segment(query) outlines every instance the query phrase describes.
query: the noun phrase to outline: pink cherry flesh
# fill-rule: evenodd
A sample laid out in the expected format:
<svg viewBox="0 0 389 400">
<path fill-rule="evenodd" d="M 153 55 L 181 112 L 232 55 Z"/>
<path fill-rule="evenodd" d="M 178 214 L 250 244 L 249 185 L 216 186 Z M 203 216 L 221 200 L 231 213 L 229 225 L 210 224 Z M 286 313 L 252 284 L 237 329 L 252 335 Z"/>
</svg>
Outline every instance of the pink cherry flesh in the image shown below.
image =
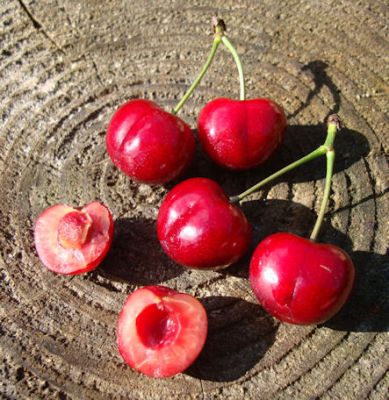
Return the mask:
<svg viewBox="0 0 389 400">
<path fill-rule="evenodd" d="M 112 243 L 114 226 L 111 213 L 108 208 L 97 202 L 93 202 L 83 207 L 78 209 L 66 205 L 60 204 L 49 207 L 39 216 L 35 224 L 34 235 L 36 249 L 39 257 L 43 264 L 50 270 L 57 273 L 69 275 L 79 274 L 93 270 L 99 265 L 107 253 Z"/>
<path fill-rule="evenodd" d="M 128 176 L 137 181 L 152 184 L 159 184 L 167 182 L 177 177 L 191 163 L 195 149 L 195 141 L 191 130 L 187 124 L 177 117 L 163 110 L 154 103 L 147 100 L 132 100 L 121 106 L 114 114 L 109 125 L 106 138 L 106 145 L 108 153 L 113 163 Z"/>
<path fill-rule="evenodd" d="M 160 208 L 157 220 L 157 231 L 159 240 L 164 250 L 173 260 L 182 265 L 193 268 L 218 269 L 226 267 L 237 261 L 248 249 L 251 239 L 251 228 L 243 212 L 236 206 L 230 203 L 222 188 L 214 181 L 204 178 L 193 178 L 182 182 L 173 188 L 165 198 Z"/>
<path fill-rule="evenodd" d="M 349 256 L 341 249 L 333 245 L 319 243 L 288 233 L 276 233 L 265 238 L 257 247 L 251 259 L 249 275 L 251 286 L 260 303 L 270 314 L 283 321 L 295 324 L 318 324 L 324 322 L 337 313 L 347 300 L 353 287 L 355 275 L 354 266 Z"/>
<path fill-rule="evenodd" d="M 119 351 L 126 363 L 131 367 L 149 376 L 156 377 L 168 377 L 179 373 L 187 369 L 194 361 L 202 350 L 207 336 L 208 322 L 206 311 L 200 302 L 195 298 L 187 294 L 183 294 L 162 286 L 148 286 L 137 290 L 128 296 L 119 317 L 117 328 L 117 342 Z"/>
<path fill-rule="evenodd" d="M 261 164 L 268 159 L 281 143 L 285 133 L 287 123 L 284 111 L 281 107 L 270 99 L 262 98 L 247 100 L 234 100 L 226 98 L 219 98 L 210 102 L 202 109 L 198 121 L 198 131 L 200 140 L 205 151 L 219 165 L 232 169 L 247 169 Z"/>
</svg>

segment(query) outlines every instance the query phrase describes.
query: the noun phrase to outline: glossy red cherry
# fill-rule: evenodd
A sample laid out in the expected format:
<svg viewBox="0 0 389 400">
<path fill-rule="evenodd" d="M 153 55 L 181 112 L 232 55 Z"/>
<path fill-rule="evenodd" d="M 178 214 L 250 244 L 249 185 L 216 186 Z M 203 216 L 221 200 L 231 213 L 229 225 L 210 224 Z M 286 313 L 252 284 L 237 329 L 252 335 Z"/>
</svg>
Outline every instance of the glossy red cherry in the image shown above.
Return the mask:
<svg viewBox="0 0 389 400">
<path fill-rule="evenodd" d="M 75 208 L 62 204 L 55 205 L 48 208 L 39 216 L 35 224 L 34 235 L 36 249 L 39 257 L 43 264 L 50 270 L 57 273 L 71 275 L 83 273 L 95 269 L 103 259 L 109 250 L 113 236 L 114 225 L 111 213 L 108 208 L 97 202 L 93 202 L 81 208 Z"/>
<path fill-rule="evenodd" d="M 219 98 L 210 102 L 202 109 L 198 121 L 198 131 L 200 140 L 205 151 L 214 161 L 223 166 L 233 169 L 245 169 L 256 166 L 267 160 L 283 140 L 287 122 L 283 108 L 269 99 L 263 98 L 247 100 L 234 100 L 226 98 Z"/>
<path fill-rule="evenodd" d="M 191 178 L 177 185 L 167 195 L 160 208 L 157 221 L 157 231 L 159 240 L 166 253 L 174 260 L 181 265 L 193 268 L 201 268 L 218 269 L 226 267 L 238 260 L 248 248 L 251 238 L 251 228 L 243 212 L 236 206 L 230 203 L 222 188 L 214 181 L 204 178 Z"/>
<path fill-rule="evenodd" d="M 261 305 L 272 315 L 283 321 L 296 324 L 316 324 L 324 322 L 337 313 L 347 300 L 354 284 L 355 270 L 350 257 L 341 249 L 333 245 L 319 243 L 288 233 L 277 233 L 267 237 L 258 245 L 251 259 L 249 276 L 252 288 Z"/>
<path fill-rule="evenodd" d="M 127 175 L 137 181 L 152 184 L 160 184 L 171 180 L 179 175 L 189 164 L 192 160 L 195 148 L 195 141 L 191 130 L 187 124 L 177 117 L 163 110 L 154 103 L 147 100 L 131 100 L 123 105 L 116 111 L 111 120 L 107 131 L 106 142 L 107 151 L 113 163 Z"/>
<path fill-rule="evenodd" d="M 117 342 L 119 351 L 126 363 L 133 368 L 149 376 L 156 377 L 168 377 L 183 371 L 189 367 L 201 352 L 207 336 L 208 322 L 206 311 L 200 302 L 195 298 L 187 294 L 179 293 L 171 289 L 160 286 L 148 286 L 137 290 L 128 296 L 119 317 L 117 329 Z"/>
</svg>

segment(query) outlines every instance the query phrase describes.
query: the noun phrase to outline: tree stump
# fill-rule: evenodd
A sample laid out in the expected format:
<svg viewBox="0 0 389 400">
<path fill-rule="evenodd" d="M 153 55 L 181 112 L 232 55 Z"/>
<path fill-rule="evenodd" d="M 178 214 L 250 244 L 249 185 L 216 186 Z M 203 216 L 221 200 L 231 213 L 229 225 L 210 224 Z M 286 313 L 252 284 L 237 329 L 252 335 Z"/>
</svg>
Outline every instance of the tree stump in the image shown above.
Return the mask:
<svg viewBox="0 0 389 400">
<path fill-rule="evenodd" d="M 147 1 L 7 0 L 0 3 L 0 94 L 1 98 L 0 167 L 1 312 L 0 317 L 0 398 L 8 399 L 363 399 L 386 400 L 389 388 L 388 299 L 388 166 L 385 156 L 388 150 L 388 63 L 388 4 L 385 0 L 295 1 Z M 105 130 L 112 113 L 124 101 L 134 98 L 149 98 L 170 110 L 192 82 L 211 47 L 210 20 L 215 14 L 225 19 L 229 36 L 239 51 L 246 71 L 248 97 L 269 97 L 282 104 L 287 112 L 289 127 L 284 146 L 266 165 L 247 172 L 229 172 L 216 167 L 198 149 L 195 162 L 183 177 L 206 176 L 216 179 L 232 196 L 321 144 L 326 132 L 324 121 L 330 113 L 338 112 L 346 127 L 336 139 L 337 158 L 330 204 L 320 239 L 343 247 L 352 256 L 357 270 L 357 283 L 349 304 L 333 319 L 321 326 L 292 326 L 273 319 L 256 303 L 247 280 L 249 258 L 255 245 L 268 234 L 284 230 L 308 236 L 321 201 L 325 172 L 323 158 L 292 172 L 240 204 L 254 227 L 254 240 L 249 254 L 239 264 L 220 272 L 182 270 L 164 255 L 156 238 L 154 225 L 159 205 L 172 184 L 153 187 L 132 182 L 112 165 L 105 152 Z M 207 344 L 199 359 L 187 372 L 163 381 L 144 377 L 126 366 L 118 354 L 115 341 L 116 318 L 127 294 L 146 284 L 162 284 L 197 296 L 207 308 L 210 326 Z M 92 273 L 73 277 L 57 276 L 45 269 L 37 259 L 33 241 L 33 223 L 42 210 L 57 202 L 80 205 L 96 199 L 108 204 L 116 219 L 114 244 L 102 266 Z M 197 115 L 206 102 L 217 97 L 239 97 L 237 71 L 231 56 L 221 48 L 206 78 L 179 115 L 195 128 Z"/>
</svg>

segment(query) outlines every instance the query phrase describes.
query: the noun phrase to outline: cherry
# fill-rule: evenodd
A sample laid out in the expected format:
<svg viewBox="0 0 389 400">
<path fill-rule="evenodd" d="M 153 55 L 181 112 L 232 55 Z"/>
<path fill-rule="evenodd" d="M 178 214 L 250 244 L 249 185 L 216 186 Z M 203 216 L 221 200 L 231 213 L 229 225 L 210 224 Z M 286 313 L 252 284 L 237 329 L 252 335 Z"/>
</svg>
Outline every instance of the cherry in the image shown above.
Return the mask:
<svg viewBox="0 0 389 400">
<path fill-rule="evenodd" d="M 163 286 L 146 286 L 129 295 L 120 313 L 116 332 L 118 349 L 125 362 L 131 367 L 149 376 L 156 377 L 168 377 L 182 372 L 192 364 L 203 348 L 207 335 L 208 323 L 206 311 L 200 302 L 194 297 Z"/>
<path fill-rule="evenodd" d="M 225 34 L 225 24 L 221 19 L 214 22 L 216 35 L 233 56 L 238 69 L 240 84 L 240 101 L 227 98 L 219 98 L 210 102 L 201 110 L 198 121 L 198 128 L 199 138 L 206 153 L 217 163 L 231 169 L 247 169 L 258 165 L 267 160 L 283 140 L 287 122 L 285 114 L 281 106 L 266 98 L 245 99 L 245 83 L 243 69 L 238 53 Z"/>
<path fill-rule="evenodd" d="M 149 100 L 131 100 L 120 107 L 113 116 L 109 124 L 106 139 L 106 145 L 108 153 L 113 163 L 127 175 L 137 181 L 152 184 L 159 184 L 167 182 L 177 177 L 190 163 L 193 157 L 195 148 L 195 141 L 191 130 L 187 124 L 176 116 L 165 111 Z"/>
<path fill-rule="evenodd" d="M 210 269 L 218 269 L 226 267 L 238 260 L 248 248 L 251 238 L 251 228 L 243 212 L 236 206 L 231 204 L 220 186 L 214 181 L 204 178 L 193 178 L 182 182 L 173 188 L 165 198 L 160 208 L 157 220 L 157 231 L 159 240 L 164 250 L 173 260 L 182 265 L 193 268 Z"/>
<path fill-rule="evenodd" d="M 323 221 L 330 193 L 335 155 L 334 140 L 337 132 L 340 128 L 340 121 L 338 115 L 331 115 L 328 119 L 328 130 L 325 142 L 315 150 L 291 164 L 283 168 L 239 195 L 232 198 L 231 201 L 239 201 L 272 180 L 293 169 L 322 155 L 326 154 L 326 177 L 323 197 L 318 217 L 309 240 L 289 233 L 276 233 L 264 239 L 257 247 L 250 262 L 250 283 L 255 294 L 265 309 L 274 316 L 284 321 L 297 324 L 314 324 L 321 323 L 335 315 L 347 300 L 354 284 L 355 274 L 355 268 L 349 256 L 341 249 L 331 244 L 315 243 Z"/>
<path fill-rule="evenodd" d="M 268 159 L 282 142 L 286 128 L 286 118 L 283 109 L 270 99 L 262 98 L 247 100 L 234 100 L 226 98 L 219 98 L 210 102 L 202 109 L 198 121 L 198 131 L 200 140 L 205 151 L 214 161 L 223 166 L 233 169 L 245 169 L 259 165 Z"/>
<path fill-rule="evenodd" d="M 103 259 L 109 250 L 113 236 L 113 221 L 111 213 L 108 208 L 97 202 L 93 202 L 83 207 L 78 209 L 62 204 L 55 205 L 48 208 L 39 216 L 35 224 L 34 234 L 36 250 L 41 261 L 49 270 L 57 273 L 71 275 L 83 273 L 95 269 Z"/>
<path fill-rule="evenodd" d="M 277 233 L 267 237 L 258 245 L 251 259 L 249 276 L 252 289 L 265 310 L 282 321 L 297 324 L 316 324 L 324 322 L 337 313 L 347 300 L 353 287 L 355 272 L 353 264 L 349 256 L 341 249 L 331 244 L 322 244 L 288 233 Z"/>
</svg>

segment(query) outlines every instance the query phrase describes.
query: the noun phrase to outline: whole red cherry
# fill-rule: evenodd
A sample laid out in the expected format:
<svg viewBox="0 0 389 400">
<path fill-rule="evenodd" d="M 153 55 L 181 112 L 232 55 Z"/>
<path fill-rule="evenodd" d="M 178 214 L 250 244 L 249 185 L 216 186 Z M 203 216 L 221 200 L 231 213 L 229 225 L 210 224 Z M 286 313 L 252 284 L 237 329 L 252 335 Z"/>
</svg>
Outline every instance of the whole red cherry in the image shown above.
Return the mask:
<svg viewBox="0 0 389 400">
<path fill-rule="evenodd" d="M 191 130 L 187 124 L 176 116 L 163 110 L 154 103 L 147 100 L 131 100 L 120 107 L 113 116 L 109 124 L 106 139 L 106 145 L 108 153 L 113 163 L 127 175 L 137 181 L 152 184 L 160 184 L 171 180 L 178 176 L 189 164 L 193 158 L 195 147 L 195 141 Z"/>
<path fill-rule="evenodd" d="M 281 106 L 269 99 L 263 98 L 244 100 L 236 100 L 225 98 L 219 98 L 208 103 L 201 111 L 198 121 L 198 131 L 200 140 L 204 149 L 211 159 L 223 166 L 232 169 L 247 169 L 258 165 L 266 161 L 279 145 L 283 139 L 287 123 L 285 114 Z"/>
<path fill-rule="evenodd" d="M 218 269 L 226 267 L 238 260 L 248 248 L 251 238 L 251 228 L 243 212 L 236 206 L 230 203 L 222 188 L 215 181 L 204 178 L 193 178 L 182 182 L 173 188 L 165 198 L 160 208 L 157 221 L 157 231 L 159 240 L 164 250 L 173 260 L 182 265 L 193 268 Z"/>
<path fill-rule="evenodd" d="M 353 287 L 355 275 L 354 266 L 349 256 L 341 249 L 331 244 L 318 243 L 289 233 L 276 233 L 265 238 L 257 247 L 251 259 L 249 275 L 250 281 L 253 291 L 265 310 L 280 320 L 295 324 L 316 324 L 324 322 L 337 313 L 347 300 Z"/>
</svg>

